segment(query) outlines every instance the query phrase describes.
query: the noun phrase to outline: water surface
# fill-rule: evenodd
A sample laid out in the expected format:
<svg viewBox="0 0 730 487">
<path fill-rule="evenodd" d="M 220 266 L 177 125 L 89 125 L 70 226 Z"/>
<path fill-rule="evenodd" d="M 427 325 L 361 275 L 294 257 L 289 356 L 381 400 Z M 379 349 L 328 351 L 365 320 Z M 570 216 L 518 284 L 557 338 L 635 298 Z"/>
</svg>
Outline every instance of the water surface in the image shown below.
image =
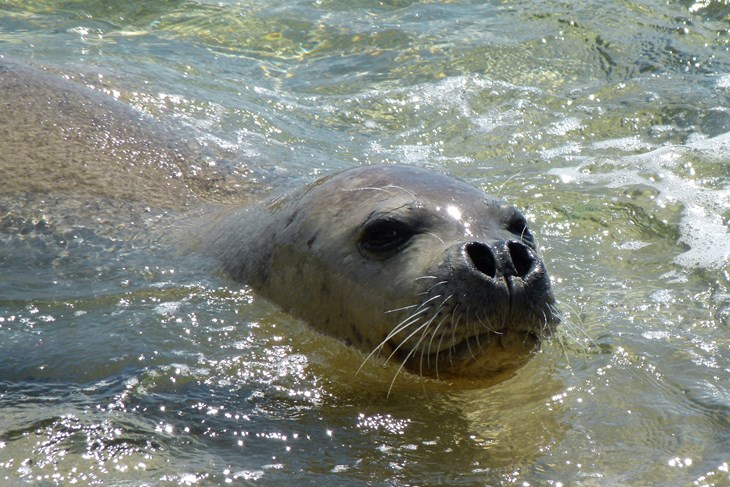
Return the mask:
<svg viewBox="0 0 730 487">
<path fill-rule="evenodd" d="M 730 23 L 727 4 L 719 1 L 455 2 L 312 1 L 112 2 L 5 1 L 0 8 L 0 52 L 104 92 L 188 137 L 202 156 L 190 162 L 192 172 L 215 166 L 233 169 L 253 195 L 308 181 L 327 171 L 361 164 L 396 162 L 432 167 L 459 176 L 524 208 L 543 248 L 567 322 L 561 333 L 515 377 L 493 387 L 449 387 L 402 376 L 387 396 L 394 370 L 374 367 L 354 375 L 364 356 L 316 333 L 195 259 L 172 251 L 155 225 L 168 211 L 110 198 L 79 202 L 70 194 L 39 195 L 5 187 L 0 204 L 0 478 L 4 483 L 202 485 L 233 483 L 319 485 L 730 485 L 730 232 Z M 107 232 L 88 222 L 92 217 L 108 220 Z"/>
</svg>

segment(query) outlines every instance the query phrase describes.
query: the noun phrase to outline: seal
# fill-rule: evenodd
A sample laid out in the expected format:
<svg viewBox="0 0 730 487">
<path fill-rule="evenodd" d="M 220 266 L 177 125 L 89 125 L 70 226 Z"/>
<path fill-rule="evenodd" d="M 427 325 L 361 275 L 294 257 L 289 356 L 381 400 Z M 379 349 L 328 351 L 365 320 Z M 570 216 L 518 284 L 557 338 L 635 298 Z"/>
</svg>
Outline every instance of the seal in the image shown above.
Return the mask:
<svg viewBox="0 0 730 487">
<path fill-rule="evenodd" d="M 323 332 L 374 356 L 378 355 L 425 376 L 491 376 L 520 366 L 537 350 L 542 339 L 550 335 L 559 321 L 547 271 L 523 215 L 513 207 L 457 179 L 414 166 L 383 165 L 359 167 L 326 176 L 303 188 L 252 206 L 232 206 L 207 219 L 201 234 L 202 251 L 217 258 L 233 278 L 249 284 L 261 294 Z M 167 132 L 112 98 L 61 79 L 49 73 L 0 58 L 0 90 L 4 117 L 0 117 L 0 172 L 6 179 L 0 194 L 16 203 L 15 192 L 31 193 L 43 200 L 48 194 L 69 195 L 67 206 L 52 205 L 59 219 L 78 206 L 77 199 L 131 201 L 130 215 L 137 219 L 140 205 L 184 210 L 230 200 L 220 187 L 238 187 L 238 180 L 225 173 L 190 170 L 199 154 L 192 148 L 177 145 Z M 118 232 L 125 218 L 114 219 L 121 225 L 101 225 L 95 215 L 95 232 Z M 171 230 L 172 246 L 180 246 L 183 235 Z M 165 225 L 156 219 L 148 223 L 154 228 Z"/>
<path fill-rule="evenodd" d="M 491 196 L 461 180 L 419 167 L 395 165 L 361 166 L 326 176 L 299 190 L 252 207 L 229 210 L 207 228 L 206 252 L 218 258 L 232 278 L 250 284 L 256 291 L 316 328 L 372 355 L 399 362 L 412 372 L 432 377 L 487 377 L 520 367 L 539 347 L 541 340 L 552 333 L 559 321 L 549 276 L 525 218 L 513 205 Z"/>
</svg>

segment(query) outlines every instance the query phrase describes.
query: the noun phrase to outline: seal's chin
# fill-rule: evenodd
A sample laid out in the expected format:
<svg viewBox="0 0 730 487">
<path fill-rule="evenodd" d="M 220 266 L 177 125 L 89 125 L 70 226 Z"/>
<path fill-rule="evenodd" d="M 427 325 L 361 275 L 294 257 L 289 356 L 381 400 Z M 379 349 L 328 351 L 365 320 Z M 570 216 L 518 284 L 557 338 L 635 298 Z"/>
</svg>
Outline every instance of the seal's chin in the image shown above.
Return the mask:
<svg viewBox="0 0 730 487">
<path fill-rule="evenodd" d="M 484 354 L 484 346 L 497 348 L 508 352 L 515 349 L 514 339 L 519 339 L 520 349 L 526 347 L 532 349 L 540 346 L 540 339 L 536 334 L 527 332 L 521 334 L 514 332 L 509 333 L 487 333 L 468 338 L 459 343 L 453 347 L 454 357 L 463 360 L 479 360 L 479 356 Z"/>
<path fill-rule="evenodd" d="M 425 348 L 421 350 L 399 350 L 399 357 L 409 371 L 420 375 L 438 378 L 465 377 L 475 378 L 492 376 L 517 369 L 523 365 L 540 349 L 541 335 L 531 332 L 509 330 L 499 333 L 492 332 L 473 335 L 445 349 L 433 352 Z"/>
</svg>

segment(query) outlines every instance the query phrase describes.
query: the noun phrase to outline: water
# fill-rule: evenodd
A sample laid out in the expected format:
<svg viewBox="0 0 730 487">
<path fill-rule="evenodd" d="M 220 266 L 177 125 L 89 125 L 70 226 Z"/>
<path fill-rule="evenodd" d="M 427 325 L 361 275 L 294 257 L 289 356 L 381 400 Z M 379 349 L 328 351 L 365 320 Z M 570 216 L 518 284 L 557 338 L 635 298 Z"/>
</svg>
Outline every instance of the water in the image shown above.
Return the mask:
<svg viewBox="0 0 730 487">
<path fill-rule="evenodd" d="M 221 192 L 254 194 L 307 181 L 326 171 L 365 163 L 400 162 L 440 168 L 510 200 L 525 210 L 543 248 L 567 322 L 561 334 L 513 378 L 495 386 L 446 386 L 403 376 L 386 395 L 394 370 L 368 369 L 354 376 L 364 356 L 317 334 L 195 258 L 181 256 L 168 246 L 157 223 L 176 218 L 175 212 L 128 201 L 61 194 L 39 195 L 5 187 L 0 204 L 0 479 L 7 484 L 188 484 L 453 485 L 730 485 L 730 231 L 730 55 L 729 6 L 723 1 L 561 2 L 319 2 L 3 2 L 0 8 L 0 52 L 108 93 L 189 139 L 201 158 L 190 162 L 192 172 L 224 167 L 238 174 Z"/>
</svg>

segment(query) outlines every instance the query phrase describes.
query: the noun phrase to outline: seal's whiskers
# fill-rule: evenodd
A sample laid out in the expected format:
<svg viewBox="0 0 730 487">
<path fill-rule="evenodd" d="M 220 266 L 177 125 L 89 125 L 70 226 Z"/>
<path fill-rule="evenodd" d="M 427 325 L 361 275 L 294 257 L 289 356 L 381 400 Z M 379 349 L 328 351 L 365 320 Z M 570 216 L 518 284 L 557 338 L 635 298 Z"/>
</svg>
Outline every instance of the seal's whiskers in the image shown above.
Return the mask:
<svg viewBox="0 0 730 487">
<path fill-rule="evenodd" d="M 443 340 L 447 333 L 441 333 L 439 340 L 435 360 L 435 369 L 436 377 L 439 378 L 439 355 L 443 349 L 442 347 Z M 457 303 L 451 313 L 449 323 L 452 329 L 458 326 L 460 315 L 459 313 L 459 318 L 454 318 L 459 307 L 458 303 Z M 451 351 L 449 348 L 449 359 L 451 363 Z M 445 319 L 449 316 L 447 316 L 443 319 Z"/>
<path fill-rule="evenodd" d="M 501 335 L 504 333 L 501 331 L 499 331 L 495 328 L 493 326 L 490 322 L 490 320 L 485 316 L 484 320 L 479 316 L 478 311 L 475 315 L 475 316 L 480 325 L 484 327 L 487 331 L 487 332 L 492 333 L 497 335 Z"/>
<path fill-rule="evenodd" d="M 452 327 L 451 346 L 448 348 L 449 352 L 449 363 L 452 368 L 453 366 L 453 354 L 454 346 L 456 343 L 456 330 L 461 320 L 462 313 L 460 312 L 457 318 L 452 320 L 452 324 L 451 329 Z M 456 307 L 452 314 L 453 316 L 456 311 Z"/>
<path fill-rule="evenodd" d="M 450 316 L 446 315 L 443 318 L 434 329 L 428 344 L 427 364 L 430 369 L 430 356 L 434 338 L 436 337 L 441 327 L 448 318 Z M 438 354 L 440 350 L 441 339 L 440 338 L 438 347 L 436 350 L 436 366 L 438 366 Z M 442 338 L 443 334 L 438 335 Z M 452 294 L 449 298 L 453 296 Z"/>
<path fill-rule="evenodd" d="M 412 305 L 406 306 L 389 310 L 385 311 L 384 315 L 385 314 L 390 314 L 395 312 L 404 311 L 410 309 L 415 308 L 420 305 L 414 304 Z"/>
<path fill-rule="evenodd" d="M 405 363 L 418 348 L 423 339 L 425 334 L 428 330 L 428 328 L 438 316 L 440 311 L 444 305 L 453 295 L 451 295 L 444 299 L 436 310 L 432 317 L 425 323 L 419 326 L 398 344 L 386 360 L 386 363 L 393 357 L 398 350 L 420 331 L 424 332 L 414 346 L 411 347 L 406 357 L 403 361 Z M 389 338 L 405 329 L 405 326 L 399 329 L 397 333 L 389 333 Z"/>
<path fill-rule="evenodd" d="M 426 290 L 422 292 L 417 294 L 419 296 L 427 295 L 436 287 L 441 285 L 448 284 L 448 281 L 444 281 L 446 280 L 442 281 L 441 281 L 433 285 Z"/>
<path fill-rule="evenodd" d="M 388 390 L 387 397 L 390 393 L 397 377 L 403 369 L 406 364 L 414 354 L 422 340 L 424 335 L 422 334 L 416 345 L 411 348 L 406 355 L 394 375 Z M 438 310 L 427 322 L 420 326 L 400 343 L 393 351 L 387 359 L 385 363 L 387 364 L 401 346 L 421 330 L 427 330 L 428 327 L 438 315 Z M 444 305 L 443 301 L 439 308 Z"/>
<path fill-rule="evenodd" d="M 356 376 L 368 360 L 369 360 L 377 353 L 382 350 L 384 346 L 388 343 L 388 341 L 398 334 L 423 318 L 421 315 L 428 312 L 430 308 L 423 308 L 424 304 L 441 296 L 437 295 L 423 303 L 419 305 L 408 306 L 407 308 L 418 306 L 415 312 L 411 314 L 394 327 L 388 334 L 368 355 L 363 361 L 356 372 Z M 390 358 L 390 356 L 386 361 L 386 363 Z"/>
</svg>

